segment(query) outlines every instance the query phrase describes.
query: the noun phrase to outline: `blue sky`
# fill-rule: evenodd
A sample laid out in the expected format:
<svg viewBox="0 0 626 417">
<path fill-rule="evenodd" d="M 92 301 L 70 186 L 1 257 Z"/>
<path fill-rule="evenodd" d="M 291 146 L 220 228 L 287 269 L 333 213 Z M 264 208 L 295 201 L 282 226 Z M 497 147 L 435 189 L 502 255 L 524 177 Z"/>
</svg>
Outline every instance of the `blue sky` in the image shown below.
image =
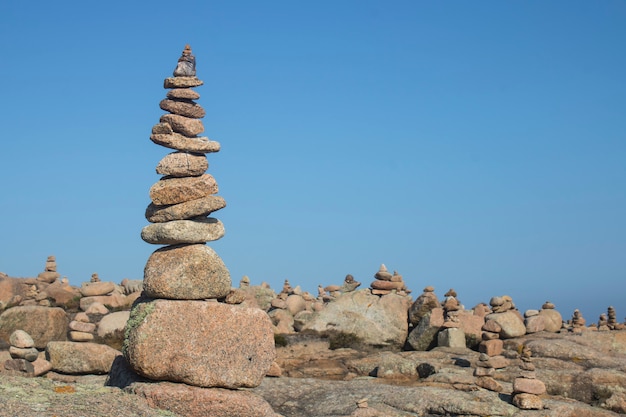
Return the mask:
<svg viewBox="0 0 626 417">
<path fill-rule="evenodd" d="M 626 8 L 624 1 L 427 2 L 415 1 L 252 1 L 114 2 L 7 2 L 0 9 L 0 77 L 3 81 L 0 119 L 2 123 L 0 251 L 0 270 L 12 276 L 35 276 L 43 270 L 47 255 L 56 255 L 59 272 L 77 286 L 95 272 L 108 281 L 142 277 L 144 264 L 156 247 L 140 239 L 150 186 L 159 179 L 154 167 L 169 151 L 149 141 L 150 130 L 164 112 L 157 105 L 165 96 L 162 79 L 170 76 L 185 44 L 191 44 L 197 64 L 206 135 L 222 144 L 222 151 L 209 156 L 209 166 L 228 205 L 214 215 L 225 223 L 226 237 L 210 244 L 230 268 L 234 286 L 247 274 L 254 285 L 265 281 L 279 291 L 285 278 L 316 294 L 317 285 L 338 284 L 349 272 L 367 288 L 381 262 L 402 274 L 416 297 L 426 285 L 433 285 L 440 298 L 452 286 L 468 308 L 495 295 L 510 294 L 520 309 L 539 308 L 546 299 L 553 302 L 566 318 L 578 307 L 590 323 L 613 304 L 621 321 L 626 315 Z"/>
</svg>

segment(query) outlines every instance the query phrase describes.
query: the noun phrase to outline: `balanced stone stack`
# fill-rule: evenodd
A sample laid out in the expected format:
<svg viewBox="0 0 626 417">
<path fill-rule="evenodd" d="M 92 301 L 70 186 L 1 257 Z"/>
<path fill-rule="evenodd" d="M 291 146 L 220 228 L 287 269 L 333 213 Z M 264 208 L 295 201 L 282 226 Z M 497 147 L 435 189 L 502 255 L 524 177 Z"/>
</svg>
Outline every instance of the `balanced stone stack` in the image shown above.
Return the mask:
<svg viewBox="0 0 626 417">
<path fill-rule="evenodd" d="M 212 175 L 205 173 L 208 168 L 207 154 L 220 151 L 220 143 L 198 136 L 204 129 L 201 119 L 206 113 L 195 101 L 200 95 L 192 89 L 204 83 L 195 76 L 195 58 L 187 44 L 172 77 L 165 79 L 164 87 L 169 90 L 160 107 L 167 112 L 153 128 L 150 138 L 154 143 L 173 150 L 158 163 L 156 172 L 164 176 L 150 188 L 151 203 L 144 214 L 152 224 L 143 228 L 141 238 L 148 243 L 166 245 L 152 253 L 145 266 L 142 295 L 133 306 L 126 330 L 123 353 L 132 369 L 140 375 L 153 381 L 181 382 L 196 387 L 219 387 L 232 389 L 258 386 L 274 361 L 275 351 L 271 322 L 263 311 L 222 302 L 231 291 L 230 273 L 221 258 L 205 243 L 222 238 L 225 229 L 220 221 L 208 215 L 226 206 L 224 199 L 215 195 L 219 189 Z"/>
<path fill-rule="evenodd" d="M 560 331 L 563 326 L 563 321 L 562 316 L 556 309 L 554 303 L 547 301 L 542 305 L 542 309 L 539 311 L 539 315 L 543 317 L 544 330 L 546 331 L 555 333 Z"/>
<path fill-rule="evenodd" d="M 394 275 L 389 272 L 384 264 L 381 264 L 379 271 L 374 276 L 375 280 L 371 284 L 372 294 L 379 295 L 384 295 L 389 294 L 395 291 L 396 292 L 407 291 L 405 284 L 401 275 L 394 271 Z"/>
<path fill-rule="evenodd" d="M 37 278 L 40 281 L 47 283 L 52 283 L 56 281 L 61 275 L 57 272 L 57 266 L 55 256 L 50 255 L 52 256 L 48 256 L 45 266 L 44 272 L 40 273 Z"/>
<path fill-rule="evenodd" d="M 543 404 L 540 396 L 546 393 L 546 388 L 544 383 L 536 377 L 535 367 L 532 361 L 532 354 L 530 348 L 524 344 L 521 353 L 520 376 L 514 379 L 513 384 L 513 404 L 519 408 L 524 409 L 543 409 Z"/>
<path fill-rule="evenodd" d="M 571 331 L 575 333 L 580 333 L 586 330 L 586 321 L 582 315 L 582 314 L 579 309 L 575 309 L 571 320 Z"/>
</svg>

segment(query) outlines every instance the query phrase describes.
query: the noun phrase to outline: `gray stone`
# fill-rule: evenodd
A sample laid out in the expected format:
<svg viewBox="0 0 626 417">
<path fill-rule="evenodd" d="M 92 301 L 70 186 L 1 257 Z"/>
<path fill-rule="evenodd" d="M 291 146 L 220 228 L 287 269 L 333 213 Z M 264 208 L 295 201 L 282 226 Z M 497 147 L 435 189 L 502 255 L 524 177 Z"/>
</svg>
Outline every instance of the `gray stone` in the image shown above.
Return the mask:
<svg viewBox="0 0 626 417">
<path fill-rule="evenodd" d="M 447 328 L 440 331 L 437 336 L 437 344 L 439 347 L 466 348 L 466 342 L 465 333 L 459 328 Z"/>
<path fill-rule="evenodd" d="M 175 220 L 162 223 L 157 223 L 146 226 L 142 229 L 141 234 L 142 238 L 146 243 L 168 245 L 181 244 L 204 243 L 217 240 L 224 236 L 225 230 L 222 222 L 214 218 L 200 218 L 192 220 Z"/>
<path fill-rule="evenodd" d="M 14 331 L 10 336 L 9 341 L 10 345 L 19 348 L 30 348 L 34 347 L 34 341 L 28 333 L 23 330 L 19 329 Z"/>
<path fill-rule="evenodd" d="M 192 245 L 179 245 L 169 246 L 156 250 L 147 261 L 144 271 L 144 294 L 149 297 L 156 298 L 193 300 L 225 297 L 229 293 L 231 286 L 230 274 L 222 260 L 213 249 L 205 245 L 194 244 Z"/>
<path fill-rule="evenodd" d="M 408 331 L 408 309 L 410 298 L 395 294 L 391 294 L 380 297 L 372 294 L 369 289 L 363 289 L 350 292 L 341 295 L 327 305 L 323 310 L 316 312 L 309 322 L 305 324 L 303 331 L 351 333 L 355 335 L 365 344 L 374 346 L 403 347 Z"/>
<path fill-rule="evenodd" d="M 419 351 L 423 351 L 431 349 L 437 345 L 437 336 L 439 331 L 443 325 L 444 321 L 442 308 L 438 307 L 433 309 L 421 318 L 417 326 L 408 334 L 407 342 L 412 348 Z"/>
<path fill-rule="evenodd" d="M 166 155 L 158 164 L 156 168 L 156 172 L 161 175 L 176 177 L 198 176 L 203 174 L 208 168 L 208 160 L 204 154 L 197 154 L 186 152 L 177 151 Z"/>
</svg>

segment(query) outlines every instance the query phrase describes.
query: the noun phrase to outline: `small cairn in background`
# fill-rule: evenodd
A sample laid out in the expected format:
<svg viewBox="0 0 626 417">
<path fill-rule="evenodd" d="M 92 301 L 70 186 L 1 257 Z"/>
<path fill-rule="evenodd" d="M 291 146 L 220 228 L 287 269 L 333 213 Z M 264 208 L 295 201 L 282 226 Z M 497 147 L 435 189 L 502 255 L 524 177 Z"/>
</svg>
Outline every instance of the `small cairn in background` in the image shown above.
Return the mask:
<svg viewBox="0 0 626 417">
<path fill-rule="evenodd" d="M 543 404 L 540 396 L 546 393 L 546 388 L 544 383 L 536 377 L 535 366 L 532 361 L 532 353 L 530 348 L 525 344 L 521 349 L 520 360 L 521 358 L 520 371 L 520 376 L 516 377 L 513 382 L 513 404 L 519 408 L 528 410 L 535 409 L 543 409 Z"/>
</svg>

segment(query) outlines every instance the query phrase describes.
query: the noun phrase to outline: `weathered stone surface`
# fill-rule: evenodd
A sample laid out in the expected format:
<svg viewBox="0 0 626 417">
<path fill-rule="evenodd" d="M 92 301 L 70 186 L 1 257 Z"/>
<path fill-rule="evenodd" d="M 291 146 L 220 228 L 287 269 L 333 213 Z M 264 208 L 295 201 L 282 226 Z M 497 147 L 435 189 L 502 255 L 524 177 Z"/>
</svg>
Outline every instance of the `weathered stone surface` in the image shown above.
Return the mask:
<svg viewBox="0 0 626 417">
<path fill-rule="evenodd" d="M 484 353 L 490 356 L 497 356 L 502 354 L 503 350 L 503 341 L 500 339 L 494 339 L 490 340 L 486 340 L 481 342 L 479 346 L 479 352 Z"/>
<path fill-rule="evenodd" d="M 48 283 L 52 283 L 56 281 L 60 276 L 59 272 L 53 271 L 45 271 L 38 274 L 37 279 L 42 282 Z"/>
<path fill-rule="evenodd" d="M 71 286 L 71 285 L 57 281 L 46 288 L 46 292 L 49 298 L 53 301 L 56 306 L 68 306 L 74 304 L 76 299 L 81 295 L 79 289 Z"/>
<path fill-rule="evenodd" d="M 480 376 L 476 378 L 476 385 L 480 387 L 491 391 L 498 392 L 503 391 L 503 386 L 496 380 L 489 376 Z M 493 369 L 492 367 L 488 369 Z"/>
<path fill-rule="evenodd" d="M 192 300 L 224 297 L 229 293 L 231 286 L 230 274 L 222 260 L 213 249 L 205 245 L 197 244 L 193 245 L 179 245 L 169 246 L 156 250 L 149 258 L 144 269 L 144 292 L 147 297 L 171 299 L 183 299 Z"/>
<path fill-rule="evenodd" d="M 111 295 L 107 295 L 95 296 L 84 297 L 80 299 L 80 306 L 81 310 L 87 312 L 88 308 L 94 303 L 98 303 L 104 306 L 108 306 L 110 308 L 116 308 L 121 307 L 128 306 L 128 297 L 126 297 L 122 294 L 113 292 Z M 104 314 L 109 311 L 105 311 Z"/>
<path fill-rule="evenodd" d="M 183 220 L 208 215 L 213 212 L 222 209 L 227 205 L 225 201 L 221 196 L 211 195 L 209 196 L 173 205 L 156 205 L 152 203 L 147 207 L 145 215 L 147 220 L 153 223 L 158 223 L 176 220 Z"/>
<path fill-rule="evenodd" d="M 270 320 L 264 311 L 225 304 L 200 301 L 178 300 L 146 300 L 135 303 L 127 326 L 124 353 L 130 365 L 137 373 L 153 380 L 179 382 L 195 386 L 231 388 L 252 387 L 259 385 L 275 358 L 274 339 Z"/>
<path fill-rule="evenodd" d="M 99 296 L 106 295 L 114 291 L 116 285 L 112 282 L 100 281 L 96 282 L 85 283 L 81 286 L 80 291 L 83 297 L 94 296 Z"/>
<path fill-rule="evenodd" d="M 156 205 L 167 205 L 176 204 L 205 197 L 214 194 L 218 193 L 218 187 L 214 178 L 209 174 L 204 174 L 197 177 L 173 178 L 168 178 L 162 179 L 157 182 L 151 187 L 149 192 L 152 202 Z"/>
<path fill-rule="evenodd" d="M 136 383 L 129 389 L 132 393 L 146 399 L 151 407 L 168 410 L 187 417 L 279 417 L 272 409 L 268 402 L 258 395 L 248 391 L 238 390 L 229 390 L 221 388 L 208 389 L 166 382 L 159 383 Z"/>
<path fill-rule="evenodd" d="M 10 345 L 19 348 L 31 348 L 35 346 L 34 340 L 32 338 L 28 333 L 23 330 L 19 329 L 10 334 L 9 341 Z"/>
<path fill-rule="evenodd" d="M 157 144 L 168 148 L 182 151 L 202 153 L 209 153 L 218 152 L 220 149 L 220 142 L 210 140 L 206 137 L 186 137 L 177 133 L 166 134 L 154 133 L 150 136 L 151 141 Z"/>
<path fill-rule="evenodd" d="M 4 362 L 4 369 L 14 372 L 19 373 L 25 376 L 34 376 L 34 368 L 31 362 L 24 359 L 11 359 Z"/>
<path fill-rule="evenodd" d="M 199 105 L 191 101 L 182 99 L 165 99 L 160 102 L 160 108 L 173 114 L 195 119 L 199 119 L 204 117 L 206 113 L 204 109 Z"/>
<path fill-rule="evenodd" d="M 563 322 L 562 316 L 557 310 L 553 309 L 542 309 L 539 314 L 544 320 L 544 330 L 548 332 L 558 332 L 562 328 Z"/>
<path fill-rule="evenodd" d="M 172 245 L 181 244 L 204 243 L 217 240 L 224 236 L 225 230 L 222 222 L 214 218 L 199 218 L 192 220 L 176 220 L 160 223 L 151 224 L 143 228 L 141 232 L 141 237 L 145 242 L 153 244 Z"/>
<path fill-rule="evenodd" d="M 161 116 L 160 121 L 162 123 L 168 123 L 172 127 L 173 131 L 187 137 L 195 137 L 204 131 L 204 127 L 201 120 L 197 119 L 193 119 L 178 115 L 174 114 L 166 114 Z"/>
<path fill-rule="evenodd" d="M 493 320 L 501 327 L 500 336 L 503 339 L 507 339 L 522 336 L 527 332 L 523 320 L 519 314 L 511 310 L 500 313 L 494 313 L 490 314 L 485 317 L 485 321 Z"/>
<path fill-rule="evenodd" d="M 4 311 L 0 316 L 0 339 L 8 342 L 10 335 L 16 330 L 23 330 L 31 336 L 34 342 L 34 347 L 41 349 L 45 348 L 48 342 L 56 340 L 61 341 L 67 340 L 67 335 L 68 319 L 64 310 L 56 307 L 55 308 L 39 306 L 17 306 Z"/>
<path fill-rule="evenodd" d="M 351 333 L 356 335 L 366 344 L 378 346 L 403 347 L 408 331 L 408 309 L 410 298 L 395 294 L 391 294 L 380 297 L 371 294 L 367 288 L 343 294 L 330 303 L 322 310 L 316 313 L 304 327 L 303 331 Z"/>
<path fill-rule="evenodd" d="M 543 408 L 543 403 L 540 397 L 532 394 L 523 393 L 519 393 L 514 396 L 512 400 L 513 405 L 514 405 L 521 409 L 526 410 L 539 410 Z"/>
<path fill-rule="evenodd" d="M 392 290 L 396 289 L 397 290 L 401 289 L 404 285 L 404 283 L 402 282 L 395 282 L 383 280 L 375 280 L 371 283 L 371 287 L 374 289 L 385 290 Z"/>
<path fill-rule="evenodd" d="M 531 333 L 536 333 L 545 330 L 545 323 L 544 316 L 538 315 L 534 315 L 532 316 L 526 317 L 524 321 L 526 329 L 526 333 L 530 334 Z"/>
<path fill-rule="evenodd" d="M 181 88 L 188 88 L 197 87 L 203 85 L 203 81 L 202 81 L 195 77 L 169 77 L 164 80 L 164 88 L 168 89 Z"/>
<path fill-rule="evenodd" d="M 304 299 L 301 295 L 292 294 L 287 297 L 286 301 L 286 308 L 292 316 L 293 316 L 306 309 L 306 303 Z"/>
<path fill-rule="evenodd" d="M 418 324 L 422 317 L 429 313 L 434 308 L 440 307 L 440 304 L 435 293 L 431 291 L 427 291 L 420 295 L 411 306 L 409 310 L 409 317 L 410 323 L 415 326 Z"/>
<path fill-rule="evenodd" d="M 69 329 L 76 331 L 90 333 L 94 332 L 96 328 L 96 324 L 92 323 L 87 323 L 74 320 L 69 323 Z"/>
<path fill-rule="evenodd" d="M 198 176 L 203 174 L 208 168 L 208 161 L 205 154 L 197 154 L 186 152 L 177 151 L 167 155 L 156 165 L 156 172 L 161 175 L 176 177 Z"/>
<path fill-rule="evenodd" d="M 98 324 L 97 329 L 97 335 L 101 338 L 106 338 L 111 337 L 117 334 L 123 333 L 125 327 L 130 315 L 130 311 L 119 311 L 108 314 L 102 318 Z"/>
<path fill-rule="evenodd" d="M 440 306 L 433 309 L 421 318 L 417 326 L 408 334 L 407 343 L 414 349 L 420 351 L 424 351 L 435 347 L 437 342 L 437 335 L 444 322 L 443 310 Z"/>
<path fill-rule="evenodd" d="M 465 334 L 467 347 L 474 348 L 480 342 L 482 333 L 482 327 L 484 324 L 484 316 L 476 315 L 472 311 L 462 310 L 457 312 L 457 318 L 460 325 L 459 327 Z"/>
<path fill-rule="evenodd" d="M 466 343 L 465 334 L 460 328 L 448 328 L 440 331 L 437 336 L 437 345 L 441 347 L 464 348 L 466 347 Z"/>
<path fill-rule="evenodd" d="M 200 94 L 195 91 L 189 88 L 174 88 L 167 92 L 166 97 L 173 99 L 183 99 L 196 100 L 200 98 Z"/>
<path fill-rule="evenodd" d="M 52 370 L 52 366 L 50 362 L 45 359 L 41 357 L 38 357 L 35 361 L 31 362 L 33 366 L 34 370 L 34 376 L 39 376 L 43 375 Z"/>
<path fill-rule="evenodd" d="M 252 391 L 263 396 L 273 407 L 275 411 L 286 416 L 351 416 L 356 408 L 356 402 L 363 398 L 368 398 L 368 408 L 384 407 L 385 413 L 379 416 L 391 417 L 444 415 L 499 416 L 513 416 L 519 410 L 498 397 L 498 393 L 484 390 L 469 392 L 433 387 L 420 386 L 416 387 L 387 384 L 374 384 L 366 380 L 338 381 L 320 380 L 309 378 L 265 378 L 260 386 Z"/>
<path fill-rule="evenodd" d="M 537 379 L 530 379 L 521 377 L 517 377 L 513 382 L 513 392 L 518 393 L 525 393 L 537 395 L 541 395 L 546 393 L 546 389 L 545 385 L 541 380 Z"/>
<path fill-rule="evenodd" d="M 122 353 L 106 345 L 93 343 L 63 342 L 50 342 L 46 347 L 46 355 L 54 371 L 69 374 L 104 374 L 108 373 L 115 358 Z"/>
</svg>

